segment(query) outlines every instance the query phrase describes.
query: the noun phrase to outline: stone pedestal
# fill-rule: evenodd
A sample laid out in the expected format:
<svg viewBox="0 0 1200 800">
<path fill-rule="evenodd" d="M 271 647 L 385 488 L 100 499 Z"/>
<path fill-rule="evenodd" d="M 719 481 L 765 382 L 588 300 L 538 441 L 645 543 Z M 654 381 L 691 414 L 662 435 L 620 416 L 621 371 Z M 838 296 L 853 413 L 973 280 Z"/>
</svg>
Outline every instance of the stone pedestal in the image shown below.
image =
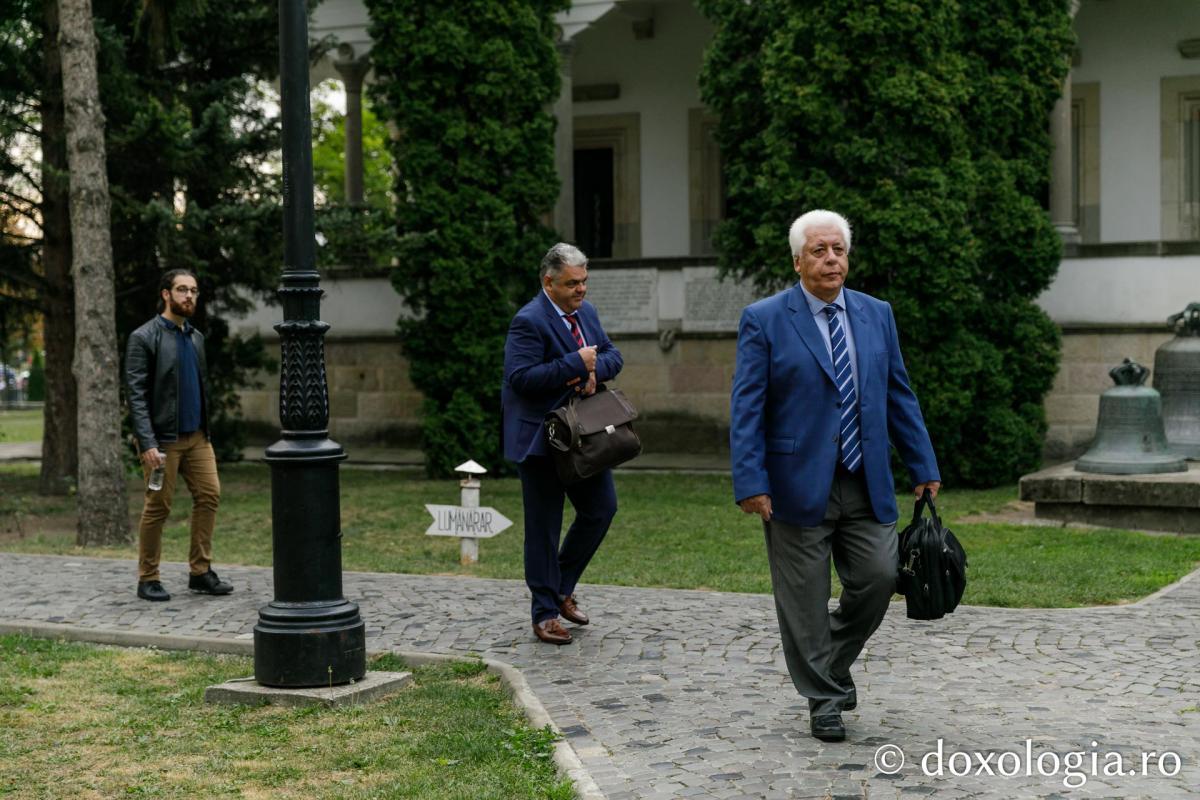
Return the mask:
<svg viewBox="0 0 1200 800">
<path fill-rule="evenodd" d="M 1187 472 L 1146 475 L 1112 475 L 1078 472 L 1073 462 L 1049 468 L 1022 477 L 1020 481 L 1020 500 L 1035 502 L 1035 516 L 1041 518 L 1118 528 L 1152 530 L 1188 534 L 1200 534 L 1200 463 L 1189 463 Z"/>
<path fill-rule="evenodd" d="M 368 671 L 362 680 L 348 684 L 296 689 L 268 687 L 258 683 L 252 678 L 228 681 L 222 684 L 207 687 L 204 697 L 206 703 L 226 705 L 275 705 L 293 707 L 315 706 L 337 707 L 362 704 L 380 699 L 399 690 L 411 682 L 411 672 L 396 672 Z"/>
</svg>

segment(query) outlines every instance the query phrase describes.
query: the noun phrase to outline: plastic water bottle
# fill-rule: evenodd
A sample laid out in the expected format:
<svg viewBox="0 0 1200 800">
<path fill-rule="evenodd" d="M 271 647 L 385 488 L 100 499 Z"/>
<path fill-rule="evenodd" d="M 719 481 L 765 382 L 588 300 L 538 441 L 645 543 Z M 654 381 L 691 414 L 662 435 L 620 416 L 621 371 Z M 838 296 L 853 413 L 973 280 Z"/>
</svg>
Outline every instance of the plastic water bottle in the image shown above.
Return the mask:
<svg viewBox="0 0 1200 800">
<path fill-rule="evenodd" d="M 161 465 L 154 468 L 150 475 L 148 483 L 148 489 L 152 491 L 159 491 L 162 489 L 165 472 L 165 465 Z"/>
</svg>

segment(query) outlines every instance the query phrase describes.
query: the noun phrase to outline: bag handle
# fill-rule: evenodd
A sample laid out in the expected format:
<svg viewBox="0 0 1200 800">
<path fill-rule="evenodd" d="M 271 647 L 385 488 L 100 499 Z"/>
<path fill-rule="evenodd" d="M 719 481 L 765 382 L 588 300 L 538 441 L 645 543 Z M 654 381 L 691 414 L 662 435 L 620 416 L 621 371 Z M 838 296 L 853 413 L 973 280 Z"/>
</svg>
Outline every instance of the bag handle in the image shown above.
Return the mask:
<svg viewBox="0 0 1200 800">
<path fill-rule="evenodd" d="M 931 490 L 927 486 L 924 490 L 921 497 L 915 502 L 912 523 L 914 525 L 920 521 L 924 508 L 928 506 L 931 516 L 938 528 L 941 528 L 941 522 L 939 517 Z"/>
</svg>

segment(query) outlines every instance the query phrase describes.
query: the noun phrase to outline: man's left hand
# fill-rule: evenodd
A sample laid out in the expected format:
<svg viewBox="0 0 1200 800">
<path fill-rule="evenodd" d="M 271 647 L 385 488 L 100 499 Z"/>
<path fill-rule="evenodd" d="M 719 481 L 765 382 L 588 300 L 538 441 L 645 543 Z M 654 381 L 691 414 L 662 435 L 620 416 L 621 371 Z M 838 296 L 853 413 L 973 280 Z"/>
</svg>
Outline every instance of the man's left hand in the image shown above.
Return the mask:
<svg viewBox="0 0 1200 800">
<path fill-rule="evenodd" d="M 925 489 L 929 489 L 933 498 L 936 498 L 941 485 L 941 481 L 931 481 L 917 485 L 914 489 L 915 496 L 918 500 L 922 496 Z"/>
<path fill-rule="evenodd" d="M 588 396 L 595 393 L 597 384 L 595 372 L 589 372 L 588 381 L 582 391 L 582 396 Z"/>
</svg>

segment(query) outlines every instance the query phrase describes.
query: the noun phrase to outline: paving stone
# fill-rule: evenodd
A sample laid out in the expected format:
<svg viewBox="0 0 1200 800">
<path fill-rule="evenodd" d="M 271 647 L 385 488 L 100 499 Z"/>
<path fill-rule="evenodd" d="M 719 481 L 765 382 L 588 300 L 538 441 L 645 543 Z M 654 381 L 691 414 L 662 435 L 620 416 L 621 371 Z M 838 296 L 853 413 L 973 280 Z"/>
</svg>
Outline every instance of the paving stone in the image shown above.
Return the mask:
<svg viewBox="0 0 1200 800">
<path fill-rule="evenodd" d="M 1200 714 L 1194 710 L 1200 689 L 1196 644 L 1200 639 L 1200 580 L 1194 576 L 1146 602 L 1111 608 L 1056 610 L 963 608 L 939 622 L 907 621 L 902 604 L 893 608 L 853 669 L 861 706 L 845 715 L 849 738 L 842 744 L 821 743 L 808 736 L 807 703 L 795 694 L 785 669 L 771 596 L 602 586 L 580 586 L 581 604 L 593 619 L 566 648 L 547 648 L 529 634 L 527 589 L 522 582 L 451 577 L 345 573 L 345 597 L 359 603 L 367 628 L 367 648 L 476 654 L 505 661 L 520 669 L 607 798 L 926 798 L 1111 797 L 1165 800 L 1194 796 L 1200 781 Z M 61 623 L 131 631 L 250 639 L 260 606 L 272 599 L 270 569 L 224 566 L 219 571 L 236 586 L 233 596 L 214 598 L 177 591 L 170 603 L 150 604 L 135 599 L 132 561 L 0 554 L 6 592 L 0 603 L 0 619 Z M 1178 775 L 1092 777 L 1082 789 L 1064 789 L 1062 776 L 924 775 L 920 762 L 926 753 L 1003 753 L 1023 753 L 1029 739 L 1034 753 L 1121 752 L 1128 765 L 1143 752 L 1176 752 L 1183 763 Z M 903 749 L 907 761 L 899 775 L 885 775 L 877 768 L 876 751 L 887 744 Z M 187 566 L 163 566 L 167 590 L 184 586 Z M 75 594 L 44 596 L 47 573 L 61 585 L 85 587 Z"/>
</svg>

